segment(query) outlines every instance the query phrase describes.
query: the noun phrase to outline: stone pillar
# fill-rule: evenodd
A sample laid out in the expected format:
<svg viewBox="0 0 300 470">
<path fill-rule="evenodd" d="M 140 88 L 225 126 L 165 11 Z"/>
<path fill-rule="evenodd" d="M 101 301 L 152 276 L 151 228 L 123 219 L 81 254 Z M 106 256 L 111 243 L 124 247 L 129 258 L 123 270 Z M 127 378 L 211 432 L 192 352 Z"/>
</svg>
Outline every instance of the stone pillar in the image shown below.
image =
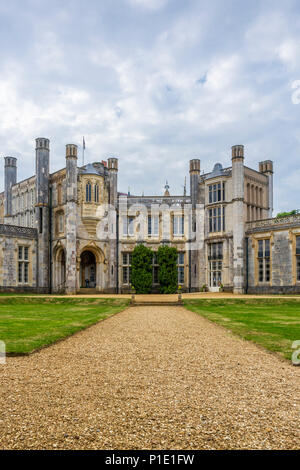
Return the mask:
<svg viewBox="0 0 300 470">
<path fill-rule="evenodd" d="M 69 143 L 66 147 L 66 184 L 67 198 L 66 221 L 66 293 L 70 295 L 76 294 L 77 260 L 77 249 L 76 244 L 77 240 L 76 236 L 77 232 L 77 146 Z"/>
<path fill-rule="evenodd" d="M 41 292 L 48 292 L 49 288 L 49 165 L 50 143 L 49 139 L 43 138 L 36 138 L 36 205 L 35 209 L 36 221 L 36 226 L 38 230 L 38 263 L 37 282 L 38 290 Z"/>
<path fill-rule="evenodd" d="M 267 161 L 259 162 L 259 171 L 264 174 L 268 177 L 268 217 L 271 218 L 273 217 L 273 162 L 270 160 L 265 160 Z"/>
<path fill-rule="evenodd" d="M 12 216 L 12 187 L 17 181 L 17 159 L 13 157 L 5 157 L 5 199 L 4 210 L 5 224 L 10 222 L 9 218 Z"/>
<path fill-rule="evenodd" d="M 201 277 L 199 271 L 200 268 L 198 252 L 199 254 L 199 236 L 198 238 L 199 231 L 203 230 L 203 226 L 199 226 L 203 218 L 203 213 L 204 209 L 200 210 L 198 205 L 199 201 L 199 193 L 200 171 L 200 159 L 194 159 L 190 161 L 190 166 L 189 170 L 190 174 L 190 192 L 192 207 L 192 222 L 191 220 L 192 228 L 192 232 L 196 232 L 195 240 L 190 240 L 189 248 L 190 252 L 189 257 L 190 270 L 189 270 L 191 278 L 190 281 L 190 288 L 192 292 L 199 291 L 199 278 Z"/>
<path fill-rule="evenodd" d="M 232 209 L 233 217 L 232 215 L 233 233 L 233 292 L 239 294 L 244 293 L 244 235 L 245 231 L 244 224 L 244 145 L 237 145 L 232 147 L 232 203 L 233 207 Z"/>
<path fill-rule="evenodd" d="M 109 201 L 111 209 L 109 214 L 108 219 L 110 225 L 113 229 L 109 243 L 109 264 L 107 267 L 107 273 L 109 281 L 109 290 L 112 292 L 116 292 L 117 284 L 117 269 L 118 271 L 117 262 L 118 257 L 117 252 L 117 219 L 116 215 L 118 200 L 118 189 L 117 185 L 118 171 L 118 158 L 109 158 L 108 161 L 109 183 Z"/>
</svg>

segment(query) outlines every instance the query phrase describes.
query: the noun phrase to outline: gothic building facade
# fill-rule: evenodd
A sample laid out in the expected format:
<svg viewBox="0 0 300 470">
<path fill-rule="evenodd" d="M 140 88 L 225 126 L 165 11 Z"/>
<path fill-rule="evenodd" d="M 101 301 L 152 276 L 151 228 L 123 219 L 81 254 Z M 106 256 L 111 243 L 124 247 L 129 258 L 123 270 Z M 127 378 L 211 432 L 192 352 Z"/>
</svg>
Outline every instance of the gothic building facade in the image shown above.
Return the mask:
<svg viewBox="0 0 300 470">
<path fill-rule="evenodd" d="M 131 257 L 134 247 L 140 242 L 153 249 L 153 293 L 159 290 L 159 268 L 155 253 L 160 245 L 167 244 L 178 249 L 178 282 L 186 292 L 195 292 L 205 288 L 212 291 L 224 290 L 239 293 L 300 293 L 300 216 L 273 218 L 273 163 L 269 160 L 259 162 L 257 171 L 246 166 L 243 145 L 232 146 L 231 166 L 224 168 L 218 162 L 210 173 L 201 171 L 199 159 L 189 161 L 190 183 L 190 195 L 171 196 L 167 184 L 164 195 L 150 196 L 135 196 L 118 192 L 118 159 L 114 158 L 78 167 L 77 146 L 70 144 L 66 146 L 65 168 L 50 174 L 50 141 L 40 137 L 36 141 L 36 174 L 22 182 L 17 182 L 17 160 L 13 157 L 5 157 L 5 190 L 0 195 L 0 290 L 75 294 L 81 292 L 128 293 L 131 286 Z"/>
</svg>

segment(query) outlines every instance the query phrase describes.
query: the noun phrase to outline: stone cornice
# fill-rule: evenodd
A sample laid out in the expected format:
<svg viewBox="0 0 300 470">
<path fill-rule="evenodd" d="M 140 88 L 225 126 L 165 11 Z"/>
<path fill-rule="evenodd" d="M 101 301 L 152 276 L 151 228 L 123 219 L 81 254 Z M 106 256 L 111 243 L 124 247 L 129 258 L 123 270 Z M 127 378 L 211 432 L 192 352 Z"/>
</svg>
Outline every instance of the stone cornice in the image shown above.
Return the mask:
<svg viewBox="0 0 300 470">
<path fill-rule="evenodd" d="M 2 235 L 6 235 L 16 237 L 20 237 L 33 239 L 37 239 L 37 229 L 26 227 L 15 226 L 13 225 L 0 224 L 0 234 Z"/>
</svg>

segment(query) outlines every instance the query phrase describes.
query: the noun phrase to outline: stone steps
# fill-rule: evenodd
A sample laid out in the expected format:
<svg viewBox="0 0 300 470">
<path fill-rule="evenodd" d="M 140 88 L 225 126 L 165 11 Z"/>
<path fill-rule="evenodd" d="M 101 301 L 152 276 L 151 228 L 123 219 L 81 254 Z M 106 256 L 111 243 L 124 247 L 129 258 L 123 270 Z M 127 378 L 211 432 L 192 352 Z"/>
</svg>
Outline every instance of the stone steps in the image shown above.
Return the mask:
<svg viewBox="0 0 300 470">
<path fill-rule="evenodd" d="M 99 291 L 95 288 L 79 288 L 81 289 L 77 291 L 77 294 L 83 294 L 90 295 L 99 294 Z"/>
</svg>

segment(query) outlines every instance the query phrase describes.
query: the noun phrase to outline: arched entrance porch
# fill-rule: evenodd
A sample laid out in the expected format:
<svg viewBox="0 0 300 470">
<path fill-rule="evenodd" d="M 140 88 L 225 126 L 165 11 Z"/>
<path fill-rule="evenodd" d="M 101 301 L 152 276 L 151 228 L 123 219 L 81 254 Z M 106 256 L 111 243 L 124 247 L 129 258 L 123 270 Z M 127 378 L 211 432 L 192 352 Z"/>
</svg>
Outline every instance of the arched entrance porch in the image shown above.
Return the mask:
<svg viewBox="0 0 300 470">
<path fill-rule="evenodd" d="M 95 288 L 97 284 L 97 266 L 95 254 L 88 250 L 82 252 L 80 259 L 80 287 L 85 288 Z"/>
</svg>

